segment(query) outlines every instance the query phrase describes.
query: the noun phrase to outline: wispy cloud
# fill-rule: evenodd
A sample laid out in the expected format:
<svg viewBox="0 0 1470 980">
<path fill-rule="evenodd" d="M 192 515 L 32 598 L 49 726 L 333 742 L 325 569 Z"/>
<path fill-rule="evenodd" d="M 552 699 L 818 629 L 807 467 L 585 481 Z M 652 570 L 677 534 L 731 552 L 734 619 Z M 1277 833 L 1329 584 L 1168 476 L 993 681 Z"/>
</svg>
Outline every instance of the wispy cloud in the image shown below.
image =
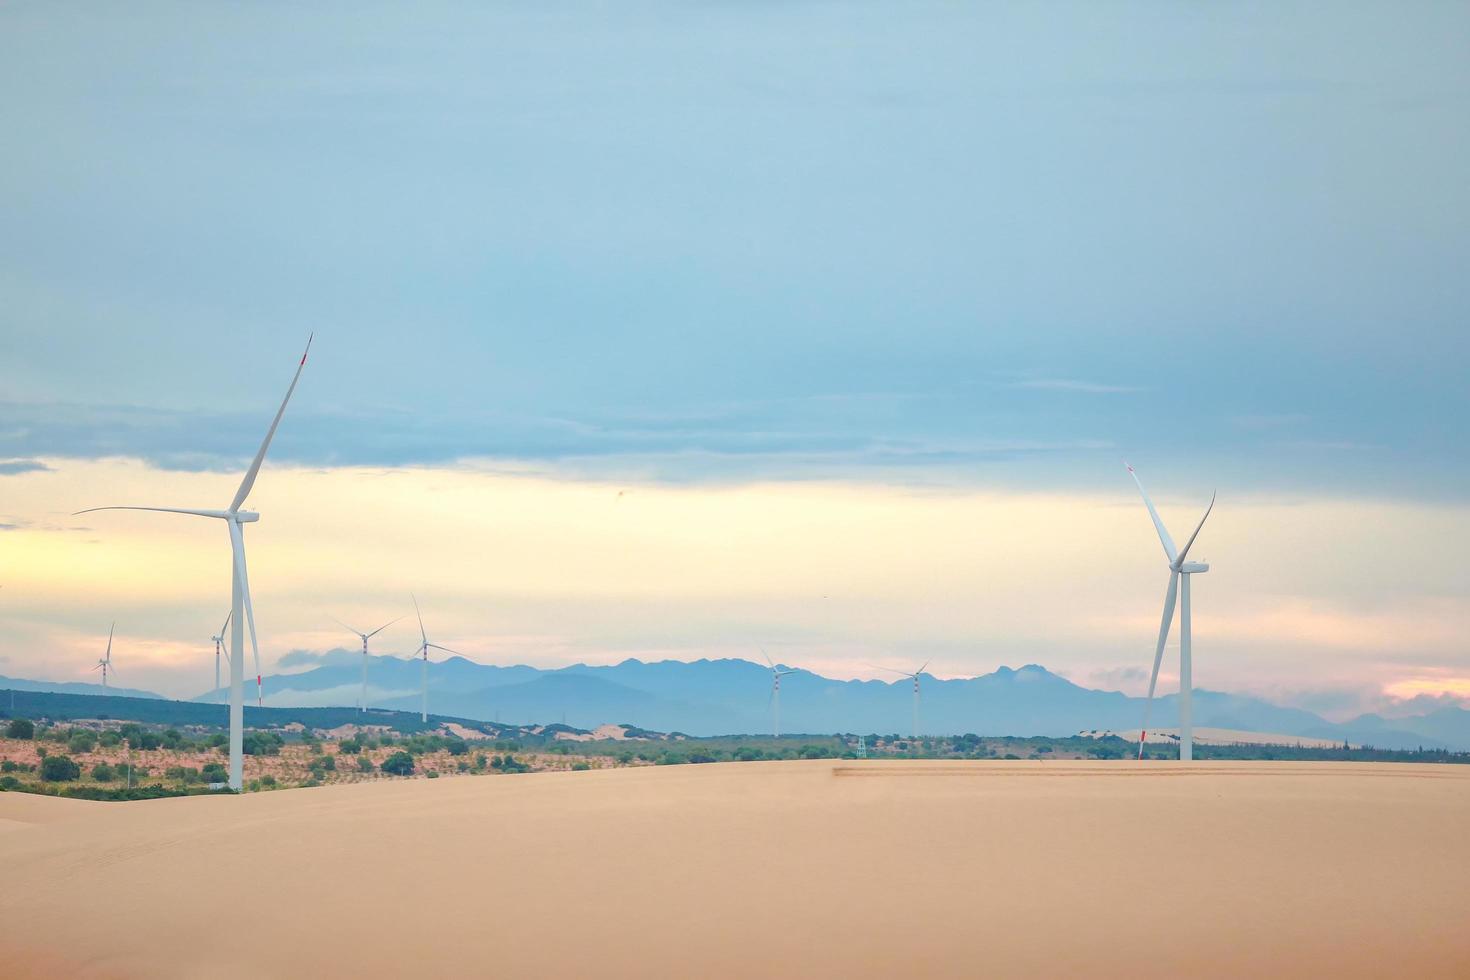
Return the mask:
<svg viewBox="0 0 1470 980">
<path fill-rule="evenodd" d="M 50 472 L 50 467 L 38 460 L 32 459 L 10 459 L 8 460 L 0 460 L 0 475 L 15 475 L 36 472 Z"/>
<path fill-rule="evenodd" d="M 1096 394 L 1117 394 L 1141 392 L 1143 388 L 1134 386 L 1110 384 L 1074 379 L 1056 378 L 1022 380 L 1011 383 L 1008 387 L 1020 389 L 1060 391 Z"/>
</svg>

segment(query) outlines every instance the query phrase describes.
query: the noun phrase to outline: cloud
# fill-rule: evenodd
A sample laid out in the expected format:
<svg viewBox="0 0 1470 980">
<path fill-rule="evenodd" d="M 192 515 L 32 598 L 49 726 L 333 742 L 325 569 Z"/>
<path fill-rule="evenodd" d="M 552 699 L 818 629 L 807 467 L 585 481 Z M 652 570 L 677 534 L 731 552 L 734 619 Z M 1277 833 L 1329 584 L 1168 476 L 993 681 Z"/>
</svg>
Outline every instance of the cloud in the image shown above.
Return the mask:
<svg viewBox="0 0 1470 980">
<path fill-rule="evenodd" d="M 49 472 L 51 468 L 38 460 L 32 459 L 10 459 L 8 460 L 0 460 L 0 475 L 16 475 L 35 472 Z"/>
<path fill-rule="evenodd" d="M 1052 378 L 1054 379 L 1036 379 L 1014 382 L 1009 387 L 1022 389 L 1064 391 L 1084 393 L 1105 394 L 1133 393 L 1143 391 L 1141 387 L 1099 383 L 1072 379 Z"/>
<path fill-rule="evenodd" d="M 1385 685 L 1384 693 L 1392 698 L 1400 700 L 1418 700 L 1422 698 L 1432 699 L 1431 703 L 1444 704 L 1463 699 L 1470 699 L 1470 676 L 1454 676 L 1433 675 L 1407 678 Z"/>
<path fill-rule="evenodd" d="M 318 652 L 301 649 L 292 650 L 281 656 L 277 663 L 279 668 L 313 668 L 323 666 L 331 666 L 350 665 L 356 662 L 357 653 L 340 648 L 336 648 L 325 652 Z"/>
</svg>

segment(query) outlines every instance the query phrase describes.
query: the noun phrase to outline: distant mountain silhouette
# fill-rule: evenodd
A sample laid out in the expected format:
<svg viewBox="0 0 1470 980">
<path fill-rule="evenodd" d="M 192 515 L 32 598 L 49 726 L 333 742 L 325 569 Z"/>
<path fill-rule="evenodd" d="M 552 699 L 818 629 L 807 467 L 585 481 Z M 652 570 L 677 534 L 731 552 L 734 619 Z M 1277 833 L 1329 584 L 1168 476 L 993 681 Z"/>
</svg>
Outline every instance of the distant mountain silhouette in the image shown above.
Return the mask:
<svg viewBox="0 0 1470 980">
<path fill-rule="evenodd" d="M 142 690 L 82 682 L 56 682 L 38 681 L 0 676 L 0 690 L 33 691 L 38 692 L 105 696 L 161 699 L 162 695 Z"/>
<path fill-rule="evenodd" d="M 575 665 L 550 671 L 523 665 L 500 667 L 454 657 L 429 663 L 429 711 L 508 724 L 557 723 L 588 729 L 604 723 L 627 723 L 653 730 L 703 735 L 768 732 L 771 728 L 770 673 L 766 666 L 739 659 L 644 662 L 632 658 L 612 666 Z M 1082 687 L 1035 664 L 964 679 L 921 678 L 920 731 L 928 734 L 1033 735 L 1061 736 L 1094 729 L 1136 729 L 1142 720 L 1143 698 Z M 1253 697 L 1196 689 L 1193 715 L 1197 726 L 1340 739 L 1387 748 L 1470 748 L 1470 712 L 1454 706 L 1425 715 L 1388 721 L 1369 714 L 1339 725 L 1306 710 L 1279 706 Z M 838 681 L 799 669 L 782 678 L 781 725 L 783 732 L 868 732 L 908 734 L 912 722 L 911 681 Z M 359 691 L 361 665 L 357 656 L 337 653 L 323 657 L 319 666 L 298 673 L 273 675 L 265 679 L 266 703 L 281 706 L 354 705 Z M 411 711 L 419 707 L 420 664 L 411 659 L 372 655 L 369 659 L 369 706 Z M 1151 724 L 1155 728 L 1177 728 L 1177 693 L 1157 698 Z M 195 700 L 217 700 L 218 692 L 209 692 Z"/>
</svg>

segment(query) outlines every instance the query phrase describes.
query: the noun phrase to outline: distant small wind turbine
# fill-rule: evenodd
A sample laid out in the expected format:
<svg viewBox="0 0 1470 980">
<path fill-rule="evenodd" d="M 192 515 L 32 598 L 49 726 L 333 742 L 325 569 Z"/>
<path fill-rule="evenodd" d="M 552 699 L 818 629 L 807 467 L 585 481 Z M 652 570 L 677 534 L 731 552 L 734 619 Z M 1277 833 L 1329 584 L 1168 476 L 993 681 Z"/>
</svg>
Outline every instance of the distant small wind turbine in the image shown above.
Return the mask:
<svg viewBox="0 0 1470 980">
<path fill-rule="evenodd" d="M 448 648 L 428 642 L 421 614 L 415 596 L 411 594 L 421 630 L 421 643 L 415 654 L 421 654 L 421 722 L 427 722 L 427 678 L 428 650 L 432 648 L 458 656 L 463 656 Z"/>
<path fill-rule="evenodd" d="M 1180 761 L 1192 761 L 1192 657 L 1190 575 L 1208 572 L 1208 563 L 1186 561 L 1187 555 L 1212 510 L 1216 499 L 1214 493 L 1198 525 L 1182 550 L 1178 550 L 1132 466 L 1124 463 L 1139 489 L 1154 524 L 1169 563 L 1170 573 L 1139 743 L 1139 760 L 1143 758 L 1150 713 L 1164 651 L 1174 614 L 1176 596 L 1180 597 Z"/>
<path fill-rule="evenodd" d="M 912 729 L 911 738 L 918 738 L 920 698 L 920 676 L 933 661 L 927 661 L 915 672 L 905 672 L 885 667 L 877 667 L 877 669 L 888 671 L 907 678 L 911 678 L 913 683 L 912 694 Z"/>
<path fill-rule="evenodd" d="M 221 687 L 220 666 L 220 659 L 223 652 L 228 662 L 228 653 L 224 648 L 225 632 L 229 624 L 232 613 L 227 613 L 227 617 L 222 626 L 220 633 L 212 637 L 215 647 L 215 690 L 223 700 L 223 691 Z"/>
<path fill-rule="evenodd" d="M 259 521 L 259 513 L 241 510 L 253 487 L 269 447 L 306 362 L 311 343 L 311 336 L 286 394 L 228 509 L 212 510 L 131 506 L 92 507 L 76 514 L 105 510 L 137 510 L 181 514 L 218 519 L 227 522 L 232 548 L 232 614 L 234 623 L 230 647 L 236 654 L 231 661 L 230 740 L 229 788 L 240 790 L 243 785 L 243 669 L 244 625 L 248 620 L 251 644 L 256 666 L 258 704 L 263 703 L 262 684 L 255 625 L 250 594 L 243 535 L 243 524 Z"/>
<path fill-rule="evenodd" d="M 110 658 L 113 635 L 115 628 L 115 622 L 110 626 L 108 639 L 105 656 L 99 660 L 92 670 L 102 670 L 102 684 L 105 689 L 108 685 L 108 675 L 109 671 L 112 667 Z"/>
<path fill-rule="evenodd" d="M 359 705 L 360 712 L 366 712 L 368 645 L 368 640 L 373 636 L 402 619 L 401 615 L 367 634 L 359 631 L 334 617 L 330 617 L 341 626 L 359 637 L 362 643 L 361 690 Z"/>
<path fill-rule="evenodd" d="M 761 652 L 771 669 L 773 684 L 770 700 L 773 713 L 773 737 L 780 739 L 780 678 L 797 672 L 791 669 L 782 669 L 773 663 L 762 647 Z"/>
</svg>

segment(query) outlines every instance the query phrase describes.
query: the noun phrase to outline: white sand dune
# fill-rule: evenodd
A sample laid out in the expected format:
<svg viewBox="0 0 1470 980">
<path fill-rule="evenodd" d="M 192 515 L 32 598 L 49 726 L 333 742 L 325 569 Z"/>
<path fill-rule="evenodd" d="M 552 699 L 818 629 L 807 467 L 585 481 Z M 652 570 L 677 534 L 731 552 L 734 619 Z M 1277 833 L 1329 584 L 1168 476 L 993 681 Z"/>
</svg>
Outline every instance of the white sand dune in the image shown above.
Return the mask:
<svg viewBox="0 0 1470 980">
<path fill-rule="evenodd" d="M 249 795 L 104 805 L 0 793 L 0 946 L 5 976 L 189 977 L 484 976 L 524 977 L 1161 976 L 1470 976 L 1470 834 L 1470 767 L 1330 764 L 826 762 L 711 765 L 401 781 Z"/>
</svg>

